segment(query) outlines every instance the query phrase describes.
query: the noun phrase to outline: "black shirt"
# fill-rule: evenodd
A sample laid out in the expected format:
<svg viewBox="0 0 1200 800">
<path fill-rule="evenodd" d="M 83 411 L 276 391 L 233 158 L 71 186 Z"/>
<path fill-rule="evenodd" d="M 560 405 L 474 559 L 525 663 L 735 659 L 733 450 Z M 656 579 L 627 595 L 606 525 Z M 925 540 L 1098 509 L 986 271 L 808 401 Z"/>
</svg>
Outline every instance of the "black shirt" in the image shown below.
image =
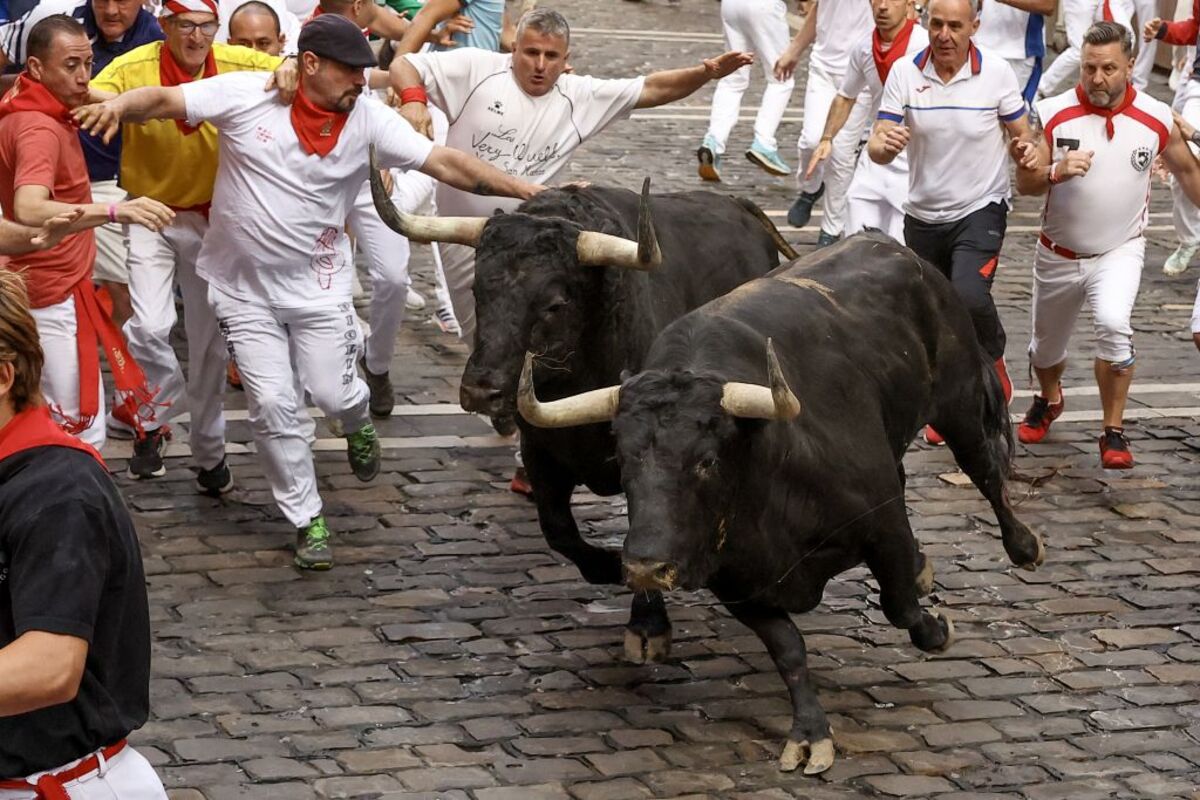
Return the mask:
<svg viewBox="0 0 1200 800">
<path fill-rule="evenodd" d="M 150 650 L 148 605 L 140 550 L 130 515 L 109 475 L 90 454 L 70 448 L 52 446 L 29 449 L 0 461 L 0 648 L 8 645 L 30 629 L 74 636 L 90 642 L 79 694 L 70 702 L 15 716 L 0 717 L 0 779 L 12 779 L 56 767 L 120 740 L 148 719 Z"/>
</svg>

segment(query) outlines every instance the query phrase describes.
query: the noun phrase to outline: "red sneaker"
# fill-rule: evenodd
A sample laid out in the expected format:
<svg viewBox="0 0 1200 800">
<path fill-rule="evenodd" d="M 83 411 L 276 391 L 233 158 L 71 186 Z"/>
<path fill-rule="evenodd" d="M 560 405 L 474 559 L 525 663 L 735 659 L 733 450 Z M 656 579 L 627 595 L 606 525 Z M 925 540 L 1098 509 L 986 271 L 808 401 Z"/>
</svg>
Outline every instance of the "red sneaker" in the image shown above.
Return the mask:
<svg viewBox="0 0 1200 800">
<path fill-rule="evenodd" d="M 1043 397 L 1039 395 L 1034 396 L 1033 402 L 1024 419 L 1018 427 L 1018 438 L 1020 442 L 1026 444 L 1037 443 L 1043 440 L 1052 424 L 1063 412 L 1065 404 L 1065 397 L 1060 384 L 1060 400 L 1056 403 L 1050 403 Z"/>
<path fill-rule="evenodd" d="M 243 388 L 239 370 L 235 361 L 231 360 L 227 363 L 227 382 L 230 387 L 237 390 L 242 390 Z"/>
<path fill-rule="evenodd" d="M 935 446 L 941 446 L 945 445 L 945 439 L 931 426 L 926 424 L 924 431 L 924 439 L 927 444 Z"/>
<path fill-rule="evenodd" d="M 512 479 L 510 483 L 510 491 L 523 495 L 529 498 L 533 498 L 533 490 L 524 467 L 518 467 L 515 471 Z"/>
<path fill-rule="evenodd" d="M 1006 403 L 1010 403 L 1013 395 L 1013 386 L 1008 374 L 1005 359 L 1002 357 L 995 361 L 994 366 L 1004 392 Z"/>
<path fill-rule="evenodd" d="M 1134 460 L 1129 448 L 1128 441 L 1125 437 L 1123 427 L 1105 427 L 1103 434 L 1099 440 L 1102 467 L 1106 469 L 1131 469 L 1134 465 Z"/>
</svg>

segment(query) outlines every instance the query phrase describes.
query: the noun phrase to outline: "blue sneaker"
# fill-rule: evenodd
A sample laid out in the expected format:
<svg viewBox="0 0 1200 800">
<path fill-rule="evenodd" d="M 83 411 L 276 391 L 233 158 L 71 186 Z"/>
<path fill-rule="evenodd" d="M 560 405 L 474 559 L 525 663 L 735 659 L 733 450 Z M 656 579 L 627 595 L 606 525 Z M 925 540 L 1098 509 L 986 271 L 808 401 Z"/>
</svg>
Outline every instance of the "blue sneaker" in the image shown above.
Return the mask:
<svg viewBox="0 0 1200 800">
<path fill-rule="evenodd" d="M 717 145 L 712 136 L 706 135 L 700 147 L 697 151 L 698 165 L 698 175 L 702 180 L 710 182 L 721 182 L 719 171 L 722 157 L 716 153 Z"/>
<path fill-rule="evenodd" d="M 841 237 L 837 235 L 830 234 L 823 230 L 822 229 L 819 233 L 816 244 L 816 248 L 819 249 L 829 246 L 837 242 Z"/>
<path fill-rule="evenodd" d="M 806 192 L 801 192 L 788 211 L 787 220 L 789 225 L 796 228 L 802 228 L 807 224 L 811 216 L 814 204 L 824 194 L 825 186 L 823 182 L 816 192 L 812 193 Z"/>
<path fill-rule="evenodd" d="M 792 170 L 782 159 L 777 150 L 765 148 L 756 138 L 745 154 L 748 160 L 755 164 L 771 175 L 780 176 L 786 176 L 791 174 Z"/>
</svg>

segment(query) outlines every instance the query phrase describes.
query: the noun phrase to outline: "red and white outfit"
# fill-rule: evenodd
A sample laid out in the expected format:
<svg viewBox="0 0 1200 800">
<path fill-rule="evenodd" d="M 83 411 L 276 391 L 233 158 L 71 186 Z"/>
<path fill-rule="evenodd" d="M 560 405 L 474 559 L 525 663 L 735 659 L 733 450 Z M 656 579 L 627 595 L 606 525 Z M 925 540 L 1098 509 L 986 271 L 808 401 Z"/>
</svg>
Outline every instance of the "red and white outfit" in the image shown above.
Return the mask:
<svg viewBox="0 0 1200 800">
<path fill-rule="evenodd" d="M 816 193 L 824 182 L 822 232 L 838 237 L 843 231 L 846 196 L 854 171 L 858 147 L 870 121 L 871 102 L 866 90 L 862 92 L 846 123 L 833 141 L 831 154 L 815 172 L 812 178 L 804 177 L 809 162 L 822 136 L 830 107 L 846 75 L 851 55 L 861 40 L 872 32 L 874 25 L 869 3 L 856 0 L 819 0 L 816 5 L 816 36 L 810 55 L 804 102 L 803 126 L 797 145 L 799 154 L 797 181 L 800 192 Z"/>
<path fill-rule="evenodd" d="M 292 524 L 301 528 L 322 512 L 309 442 L 295 424 L 303 403 L 297 395 L 292 363 L 316 405 L 351 433 L 368 424 L 368 389 L 356 371 L 363 340 L 351 299 L 352 256 L 343 226 L 367 177 L 366 145 L 375 143 L 381 167 L 413 170 L 423 165 L 434 145 L 373 96 L 362 96 L 348 114 L 335 114 L 315 108 L 300 91 L 291 107 L 279 103 L 275 92 L 263 92 L 261 74 L 231 73 L 182 86 L 189 125 L 207 121 L 218 129 L 220 162 L 215 185 L 210 231 L 199 254 L 197 273 L 209 283 L 209 298 L 230 351 L 238 363 L 247 396 L 251 426 L 277 505 Z"/>
<path fill-rule="evenodd" d="M 1062 160 L 1070 149 L 1095 152 L 1087 174 L 1052 185 L 1048 191 L 1034 267 L 1033 330 L 1029 356 L 1035 368 L 1048 368 L 1066 360 L 1068 341 L 1079 311 L 1086 302 L 1093 315 L 1097 358 L 1117 364 L 1132 364 L 1134 356 L 1130 318 L 1139 287 L 1143 267 L 1152 163 L 1167 145 L 1173 121 L 1169 106 L 1128 85 L 1124 101 L 1115 109 L 1092 107 L 1081 87 L 1036 103 L 1053 163 Z"/>
<path fill-rule="evenodd" d="M 882 165 L 871 160 L 864 147 L 847 193 L 845 227 L 847 237 L 870 227 L 885 232 L 900 242 L 904 242 L 904 207 L 908 194 L 908 159 L 906 151 L 902 151 L 890 164 Z M 868 119 L 874 119 L 878 111 L 884 84 L 893 65 L 899 60 L 914 57 L 929 45 L 928 32 L 915 21 L 909 20 L 891 43 L 882 41 L 878 29 L 862 40 L 850 56 L 847 72 L 839 90 L 841 97 L 853 99 L 869 96 Z"/>
<path fill-rule="evenodd" d="M 1177 181 L 1172 181 L 1173 222 L 1179 242 L 1186 244 L 1200 244 L 1200 211 L 1185 194 Z M 1172 106 L 1188 122 L 1194 126 L 1200 126 L 1200 59 L 1198 57 L 1190 75 L 1181 81 L 1174 98 Z M 1195 47 L 1200 36 L 1200 0 L 1195 0 L 1190 18 L 1182 20 L 1164 22 L 1159 31 L 1158 39 L 1166 43 L 1184 47 Z M 1194 153 L 1198 152 L 1196 146 L 1189 144 Z"/>
<path fill-rule="evenodd" d="M 0 780 L 0 800 L 60 800 L 62 795 L 51 793 L 59 788 L 69 800 L 167 800 L 167 795 L 161 782 L 153 768 L 142 754 L 122 740 L 115 745 L 99 750 L 88 756 L 47 771 L 33 774 L 19 780 Z"/>
<path fill-rule="evenodd" d="M 1131 31 L 1134 43 L 1138 50 L 1134 64 L 1132 78 L 1133 85 L 1140 90 L 1145 90 L 1153 70 L 1158 41 L 1144 42 L 1141 32 L 1147 22 L 1161 16 L 1158 0 L 1100 0 L 1100 16 L 1102 20 L 1118 22 Z"/>
</svg>

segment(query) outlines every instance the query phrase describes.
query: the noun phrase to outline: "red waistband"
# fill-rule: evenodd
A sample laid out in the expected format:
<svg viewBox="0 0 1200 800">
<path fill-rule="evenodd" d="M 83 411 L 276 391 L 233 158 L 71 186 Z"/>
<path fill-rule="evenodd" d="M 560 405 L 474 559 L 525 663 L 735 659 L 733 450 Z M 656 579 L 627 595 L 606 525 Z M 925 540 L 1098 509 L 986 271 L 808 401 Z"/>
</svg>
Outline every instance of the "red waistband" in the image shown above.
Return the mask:
<svg viewBox="0 0 1200 800">
<path fill-rule="evenodd" d="M 25 780 L 0 780 L 0 789 L 9 790 L 34 790 L 37 800 L 70 800 L 65 785 L 99 769 L 101 756 L 105 762 L 111 760 L 127 746 L 127 741 L 123 739 L 112 745 L 102 749 L 99 753 L 88 756 L 74 766 L 56 773 L 48 773 L 41 775 L 35 783 Z"/>
<path fill-rule="evenodd" d="M 1039 233 L 1039 242 L 1048 249 L 1057 254 L 1065 258 L 1077 260 L 1095 257 L 1096 254 L 1082 254 L 1061 246 L 1055 243 L 1044 233 Z"/>
</svg>

